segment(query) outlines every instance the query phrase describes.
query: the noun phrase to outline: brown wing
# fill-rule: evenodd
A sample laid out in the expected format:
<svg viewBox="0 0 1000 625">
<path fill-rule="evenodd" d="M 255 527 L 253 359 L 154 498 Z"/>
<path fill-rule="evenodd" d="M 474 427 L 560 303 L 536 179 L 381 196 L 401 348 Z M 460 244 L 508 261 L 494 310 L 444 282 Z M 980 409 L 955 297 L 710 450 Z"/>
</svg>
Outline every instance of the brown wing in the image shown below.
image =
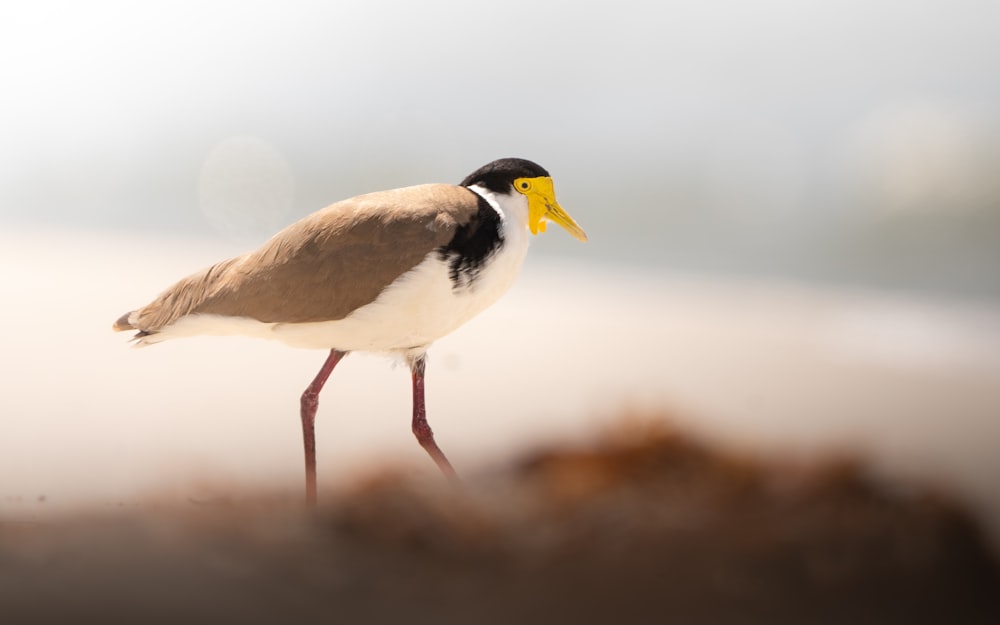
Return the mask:
<svg viewBox="0 0 1000 625">
<path fill-rule="evenodd" d="M 342 319 L 356 309 L 375 300 L 386 286 L 421 262 L 429 253 L 450 242 L 457 228 L 468 222 L 477 213 L 479 196 L 463 187 L 434 183 L 359 196 L 329 206 L 285 228 L 256 251 L 221 262 L 176 283 L 147 306 L 122 317 L 114 329 L 137 329 L 150 334 L 188 314 L 201 313 L 248 317 L 264 322 L 300 323 Z"/>
</svg>

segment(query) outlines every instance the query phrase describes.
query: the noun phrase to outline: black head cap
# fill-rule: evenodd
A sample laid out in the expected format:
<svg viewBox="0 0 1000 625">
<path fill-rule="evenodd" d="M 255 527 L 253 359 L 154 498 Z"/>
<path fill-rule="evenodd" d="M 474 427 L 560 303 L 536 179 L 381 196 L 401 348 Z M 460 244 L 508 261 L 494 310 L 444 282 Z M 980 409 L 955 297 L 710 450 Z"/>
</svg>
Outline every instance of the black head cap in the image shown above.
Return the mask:
<svg viewBox="0 0 1000 625">
<path fill-rule="evenodd" d="M 518 158 L 506 158 L 496 160 L 478 169 L 465 178 L 460 184 L 467 187 L 477 184 L 497 193 L 509 193 L 512 189 L 513 181 L 518 178 L 548 177 L 549 173 L 545 169 L 533 162 Z"/>
</svg>

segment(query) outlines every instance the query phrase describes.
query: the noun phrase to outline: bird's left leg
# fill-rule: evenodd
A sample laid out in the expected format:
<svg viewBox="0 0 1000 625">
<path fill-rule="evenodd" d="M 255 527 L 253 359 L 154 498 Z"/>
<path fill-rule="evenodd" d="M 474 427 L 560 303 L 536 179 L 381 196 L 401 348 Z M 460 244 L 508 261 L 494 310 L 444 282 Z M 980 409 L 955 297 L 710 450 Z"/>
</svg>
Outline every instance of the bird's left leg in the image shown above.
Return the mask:
<svg viewBox="0 0 1000 625">
<path fill-rule="evenodd" d="M 426 359 L 426 353 L 408 356 L 411 372 L 413 388 L 413 409 L 412 430 L 420 444 L 434 460 L 444 475 L 453 482 L 459 482 L 458 476 L 452 466 L 436 443 L 431 429 L 427 421 L 424 394 L 424 379 Z"/>
</svg>

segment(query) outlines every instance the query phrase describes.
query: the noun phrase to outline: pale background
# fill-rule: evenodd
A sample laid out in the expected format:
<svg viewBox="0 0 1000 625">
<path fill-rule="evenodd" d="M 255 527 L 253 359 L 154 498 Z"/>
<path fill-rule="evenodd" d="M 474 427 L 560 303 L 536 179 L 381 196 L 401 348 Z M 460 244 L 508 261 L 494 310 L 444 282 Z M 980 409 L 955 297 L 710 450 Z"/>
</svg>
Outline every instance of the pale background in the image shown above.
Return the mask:
<svg viewBox="0 0 1000 625">
<path fill-rule="evenodd" d="M 0 335 L 0 514 L 30 516 L 65 505 L 141 503 L 150 492 L 197 498 L 220 483 L 298 488 L 302 473 L 297 399 L 324 356 L 245 339 L 199 339 L 131 351 L 109 324 L 188 272 L 257 244 L 282 226 L 336 199 L 371 190 L 430 181 L 454 181 L 497 156 L 526 156 L 551 170 L 561 202 L 592 236 L 585 246 L 554 229 L 536 240 L 522 279 L 507 299 L 432 349 L 428 373 L 429 415 L 441 445 L 461 471 L 474 472 L 548 441 L 591 438 L 625 412 L 668 413 L 684 427 L 738 445 L 808 457 L 820 450 L 855 450 L 889 474 L 917 474 L 958 490 L 1000 525 L 1000 170 L 1000 45 L 996 3 L 970 1 L 620 2 L 600 7 L 571 2 L 41 2 L 0 7 L 0 277 L 4 306 Z M 378 358 L 353 356 L 341 365 L 320 402 L 319 440 L 321 479 L 330 484 L 388 461 L 432 471 L 409 432 L 409 376 Z"/>
</svg>

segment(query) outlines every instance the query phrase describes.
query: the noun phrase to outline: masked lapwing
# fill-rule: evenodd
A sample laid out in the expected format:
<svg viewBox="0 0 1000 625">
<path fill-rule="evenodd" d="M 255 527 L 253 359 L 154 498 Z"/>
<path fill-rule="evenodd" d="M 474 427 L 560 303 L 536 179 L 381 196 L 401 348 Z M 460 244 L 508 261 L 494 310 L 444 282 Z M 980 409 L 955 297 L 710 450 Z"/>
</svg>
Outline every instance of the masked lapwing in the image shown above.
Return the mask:
<svg viewBox="0 0 1000 625">
<path fill-rule="evenodd" d="M 581 241 L 588 240 L 582 228 L 557 204 L 551 177 L 545 169 L 525 159 L 509 158 L 493 161 L 470 174 L 458 185 L 428 184 L 366 194 L 335 203 L 285 228 L 255 251 L 217 263 L 174 284 L 146 306 L 122 315 L 113 325 L 115 331 L 138 330 L 133 339 L 138 346 L 194 335 L 244 335 L 278 340 L 293 346 L 330 350 L 324 365 L 301 396 L 300 411 L 304 437 L 307 502 L 316 501 L 316 469 L 314 425 L 319 393 L 335 366 L 347 354 L 355 351 L 395 354 L 405 359 L 411 370 L 413 398 L 412 431 L 446 477 L 457 479 L 454 469 L 436 444 L 426 418 L 424 398 L 425 357 L 429 346 L 493 304 L 510 288 L 526 256 L 530 234 L 542 233 L 550 220 Z"/>
</svg>

